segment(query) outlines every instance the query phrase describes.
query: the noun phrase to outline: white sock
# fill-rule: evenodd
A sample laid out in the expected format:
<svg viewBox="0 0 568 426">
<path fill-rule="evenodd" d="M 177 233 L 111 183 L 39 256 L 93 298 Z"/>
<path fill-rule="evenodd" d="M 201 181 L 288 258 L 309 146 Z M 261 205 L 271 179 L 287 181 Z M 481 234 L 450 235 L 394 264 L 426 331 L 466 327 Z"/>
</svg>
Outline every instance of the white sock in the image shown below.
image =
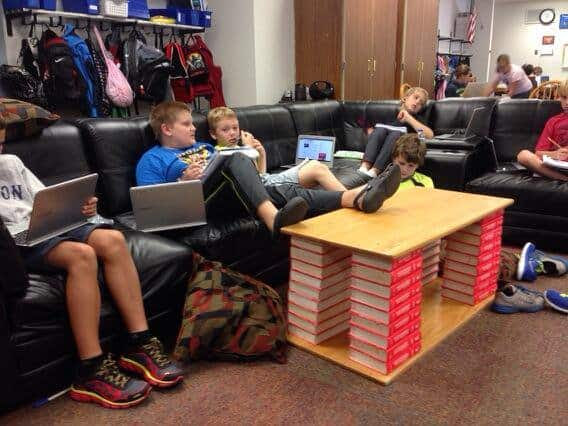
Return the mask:
<svg viewBox="0 0 568 426">
<path fill-rule="evenodd" d="M 377 174 L 375 169 L 370 169 L 365 172 L 368 176 L 373 177 L 371 178 L 377 177 Z"/>
</svg>

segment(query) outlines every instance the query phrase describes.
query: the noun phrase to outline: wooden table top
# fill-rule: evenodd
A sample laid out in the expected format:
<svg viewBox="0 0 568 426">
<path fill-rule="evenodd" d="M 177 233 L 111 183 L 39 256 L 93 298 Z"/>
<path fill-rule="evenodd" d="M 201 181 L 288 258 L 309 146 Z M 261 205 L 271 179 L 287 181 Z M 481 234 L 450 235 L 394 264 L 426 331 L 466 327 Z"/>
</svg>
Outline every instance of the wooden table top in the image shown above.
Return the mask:
<svg viewBox="0 0 568 426">
<path fill-rule="evenodd" d="M 292 236 L 301 237 L 351 249 L 388 257 L 399 257 L 438 239 L 479 221 L 484 217 L 514 203 L 512 199 L 428 188 L 416 187 L 399 192 L 386 201 L 376 213 L 366 214 L 357 210 L 345 208 L 303 221 L 297 224 L 283 228 L 282 232 Z"/>
</svg>

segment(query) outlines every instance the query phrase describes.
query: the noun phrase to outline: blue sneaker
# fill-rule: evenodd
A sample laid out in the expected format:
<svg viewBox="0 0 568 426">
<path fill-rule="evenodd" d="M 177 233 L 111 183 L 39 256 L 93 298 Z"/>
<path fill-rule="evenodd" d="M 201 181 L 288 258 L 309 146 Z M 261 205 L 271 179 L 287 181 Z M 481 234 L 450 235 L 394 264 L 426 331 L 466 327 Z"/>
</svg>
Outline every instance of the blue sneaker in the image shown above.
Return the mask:
<svg viewBox="0 0 568 426">
<path fill-rule="evenodd" d="M 528 312 L 530 313 L 539 311 L 544 308 L 544 298 L 540 292 L 516 285 L 508 284 L 498 291 L 491 308 L 495 312 L 503 314 L 508 314 L 520 312 Z"/>
<path fill-rule="evenodd" d="M 517 272 L 516 274 L 517 280 L 524 281 L 535 281 L 537 278 L 537 267 L 538 265 L 535 256 L 536 247 L 533 243 L 527 242 L 523 247 L 519 260 L 517 267 Z"/>
<path fill-rule="evenodd" d="M 538 274 L 547 275 L 560 276 L 566 274 L 568 267 L 568 259 L 558 256 L 550 255 L 542 252 L 538 250 L 535 250 L 534 254 L 537 264 L 536 270 Z"/>
<path fill-rule="evenodd" d="M 554 309 L 564 313 L 568 313 L 568 294 L 562 293 L 558 291 L 553 289 L 549 289 L 544 292 L 544 296 L 546 303 Z"/>
</svg>

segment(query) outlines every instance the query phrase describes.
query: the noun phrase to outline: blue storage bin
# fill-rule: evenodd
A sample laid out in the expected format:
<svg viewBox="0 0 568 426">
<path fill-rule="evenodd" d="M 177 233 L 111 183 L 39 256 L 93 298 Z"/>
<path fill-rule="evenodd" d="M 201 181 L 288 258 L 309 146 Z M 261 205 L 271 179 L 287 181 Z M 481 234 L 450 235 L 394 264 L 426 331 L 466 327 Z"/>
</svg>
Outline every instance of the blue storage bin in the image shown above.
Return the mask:
<svg viewBox="0 0 568 426">
<path fill-rule="evenodd" d="M 128 16 L 131 18 L 144 19 L 148 20 L 150 16 L 148 7 L 147 0 L 128 0 Z"/>
<path fill-rule="evenodd" d="M 194 10 L 187 10 L 185 14 L 186 15 L 185 24 L 188 25 L 196 26 L 200 26 L 200 11 Z"/>
<path fill-rule="evenodd" d="M 81 13 L 86 14 L 99 15 L 99 0 L 62 0 L 63 10 L 67 12 Z"/>
<path fill-rule="evenodd" d="M 210 11 L 199 11 L 200 18 L 199 22 L 199 26 L 201 26 L 207 28 L 211 27 L 211 18 L 212 12 Z"/>
<path fill-rule="evenodd" d="M 56 10 L 56 0 L 40 0 L 40 8 L 46 10 Z"/>
<path fill-rule="evenodd" d="M 3 0 L 3 4 L 4 10 L 14 9 L 29 8 L 40 8 L 40 0 Z"/>
</svg>

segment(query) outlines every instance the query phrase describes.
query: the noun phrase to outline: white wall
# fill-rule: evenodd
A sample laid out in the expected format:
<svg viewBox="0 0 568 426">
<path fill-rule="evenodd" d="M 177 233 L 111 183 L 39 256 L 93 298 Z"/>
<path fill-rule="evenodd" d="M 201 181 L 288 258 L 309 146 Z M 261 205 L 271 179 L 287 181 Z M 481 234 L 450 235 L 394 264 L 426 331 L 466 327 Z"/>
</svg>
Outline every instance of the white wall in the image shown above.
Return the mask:
<svg viewBox="0 0 568 426">
<path fill-rule="evenodd" d="M 295 71 L 293 2 L 289 0 L 240 0 L 236 2 L 229 2 L 222 0 L 209 0 L 209 5 L 213 12 L 213 28 L 206 32 L 205 38 L 214 55 L 215 61 L 223 68 L 223 86 L 226 103 L 231 106 L 245 106 L 259 104 L 273 104 L 279 101 L 285 89 L 293 89 L 295 78 Z"/>
<path fill-rule="evenodd" d="M 273 104 L 279 101 L 285 89 L 293 89 L 295 81 L 294 10 L 294 2 L 289 0 L 254 0 L 255 55 L 256 77 L 256 104 Z"/>
<path fill-rule="evenodd" d="M 439 3 L 438 30 L 438 34 L 441 36 L 453 36 L 454 26 L 454 21 L 456 16 L 457 10 L 456 0 L 440 0 Z M 444 50 L 447 46 L 443 45 L 442 47 Z"/>
<path fill-rule="evenodd" d="M 487 74 L 491 32 L 492 6 L 494 0 L 476 0 L 476 8 L 478 13 L 475 39 L 471 46 L 471 50 L 472 56 L 470 60 L 470 66 L 473 73 L 477 78 L 477 81 L 481 82 L 488 81 L 488 77 Z"/>
<path fill-rule="evenodd" d="M 212 11 L 212 27 L 205 34 L 205 39 L 213 54 L 214 60 L 222 69 L 223 73 L 222 81 L 225 100 L 229 106 L 244 106 L 257 104 L 256 84 L 255 51 L 254 18 L 254 0 L 240 0 L 236 2 L 229 2 L 222 0 L 208 0 L 209 6 Z"/>
<path fill-rule="evenodd" d="M 508 53 L 513 63 L 520 65 L 524 63 L 530 63 L 534 65 L 540 65 L 543 69 L 543 75 L 549 75 L 551 79 L 568 79 L 568 69 L 561 69 L 562 53 L 563 44 L 568 44 L 568 29 L 560 30 L 558 22 L 560 13 L 568 13 L 568 1 L 558 1 L 521 2 L 513 3 L 496 3 L 495 9 L 493 45 L 491 63 L 495 62 L 497 56 L 502 53 Z M 540 24 L 525 24 L 525 10 L 530 9 L 536 9 L 553 8 L 556 12 L 556 17 L 553 23 L 546 26 Z M 540 56 L 540 52 L 535 55 L 535 50 L 541 51 L 542 35 L 555 35 L 554 56 Z"/>
</svg>

